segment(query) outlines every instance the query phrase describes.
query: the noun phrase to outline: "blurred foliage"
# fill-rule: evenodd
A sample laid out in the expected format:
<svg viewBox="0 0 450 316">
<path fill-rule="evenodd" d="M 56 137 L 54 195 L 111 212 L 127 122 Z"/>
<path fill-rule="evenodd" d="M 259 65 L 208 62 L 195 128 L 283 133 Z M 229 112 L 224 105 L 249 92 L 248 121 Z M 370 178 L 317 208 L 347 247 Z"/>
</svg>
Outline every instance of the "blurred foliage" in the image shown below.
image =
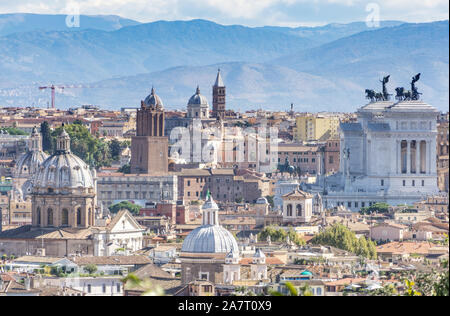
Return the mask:
<svg viewBox="0 0 450 316">
<path fill-rule="evenodd" d="M 152 284 L 152 282 L 148 279 L 143 280 L 139 278 L 131 273 L 121 280 L 124 285 L 124 289 L 134 290 L 143 292 L 141 296 L 164 296 L 165 294 L 164 290 L 161 286 Z"/>
</svg>

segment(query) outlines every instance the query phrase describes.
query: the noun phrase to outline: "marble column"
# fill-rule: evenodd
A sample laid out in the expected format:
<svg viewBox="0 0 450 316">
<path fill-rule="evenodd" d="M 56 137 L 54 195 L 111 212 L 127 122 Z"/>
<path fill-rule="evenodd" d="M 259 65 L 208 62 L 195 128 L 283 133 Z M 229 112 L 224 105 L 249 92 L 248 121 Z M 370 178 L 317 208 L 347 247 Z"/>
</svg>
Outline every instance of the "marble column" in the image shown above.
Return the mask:
<svg viewBox="0 0 450 316">
<path fill-rule="evenodd" d="M 416 161 L 416 174 L 420 174 L 420 144 L 420 140 L 416 140 L 416 157 L 415 155 Z"/>
<path fill-rule="evenodd" d="M 411 141 L 409 140 L 407 140 L 407 169 L 406 173 L 409 174 L 411 173 Z"/>
<path fill-rule="evenodd" d="M 427 174 L 431 174 L 432 172 L 431 163 L 432 159 L 431 154 L 432 150 L 431 149 L 431 142 L 432 141 L 428 140 L 426 142 L 427 163 Z"/>
</svg>

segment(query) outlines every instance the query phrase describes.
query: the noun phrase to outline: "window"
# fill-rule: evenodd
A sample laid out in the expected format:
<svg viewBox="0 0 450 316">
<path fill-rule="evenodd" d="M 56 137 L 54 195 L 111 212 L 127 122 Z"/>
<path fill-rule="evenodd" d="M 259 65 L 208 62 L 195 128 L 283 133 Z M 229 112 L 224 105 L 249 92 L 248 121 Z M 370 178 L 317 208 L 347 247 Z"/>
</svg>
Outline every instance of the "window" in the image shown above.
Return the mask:
<svg viewBox="0 0 450 316">
<path fill-rule="evenodd" d="M 349 202 L 347 203 L 347 204 L 350 209 L 352 204 L 353 203 Z"/>
<path fill-rule="evenodd" d="M 359 203 L 357 202 L 354 203 L 355 207 L 355 208 L 359 207 Z"/>
<path fill-rule="evenodd" d="M 287 207 L 287 214 L 285 214 L 289 217 L 293 217 L 292 216 L 293 209 L 292 204 L 288 204 Z"/>
<path fill-rule="evenodd" d="M 106 293 L 106 286 L 104 283 L 102 286 L 102 292 L 105 293 Z"/>
<path fill-rule="evenodd" d="M 406 180 L 403 180 L 403 185 L 405 188 L 406 184 Z"/>
<path fill-rule="evenodd" d="M 63 209 L 62 212 L 62 218 L 61 222 L 62 226 L 67 226 L 69 225 L 69 221 L 68 216 L 69 218 L 68 211 L 67 209 Z"/>
<path fill-rule="evenodd" d="M 415 180 L 412 180 L 412 185 L 414 188 L 415 184 Z"/>
<path fill-rule="evenodd" d="M 297 216 L 297 217 L 301 217 L 302 215 L 302 206 L 303 205 L 299 204 L 296 206 Z"/>
<path fill-rule="evenodd" d="M 40 225 L 41 223 L 41 211 L 40 207 L 38 207 L 36 212 L 37 220 L 37 225 Z M 1 211 L 0 213 L 1 215 Z M 1 217 L 0 219 L 1 221 Z"/>
<path fill-rule="evenodd" d="M 89 284 L 88 283 L 87 288 L 88 293 L 91 293 L 91 284 Z"/>
<path fill-rule="evenodd" d="M 81 225 L 81 208 L 78 208 L 77 211 L 77 215 L 76 215 L 77 217 L 76 222 L 78 226 Z"/>
<path fill-rule="evenodd" d="M 53 226 L 53 211 L 50 207 L 47 212 L 47 222 L 48 226 Z"/>
<path fill-rule="evenodd" d="M 422 180 L 422 186 L 425 186 L 425 180 Z"/>
<path fill-rule="evenodd" d="M 384 180 L 382 178 L 381 182 L 381 186 L 384 186 Z"/>
<path fill-rule="evenodd" d="M 121 287 L 120 283 L 117 283 L 116 286 L 116 290 L 119 294 L 121 291 Z"/>
</svg>

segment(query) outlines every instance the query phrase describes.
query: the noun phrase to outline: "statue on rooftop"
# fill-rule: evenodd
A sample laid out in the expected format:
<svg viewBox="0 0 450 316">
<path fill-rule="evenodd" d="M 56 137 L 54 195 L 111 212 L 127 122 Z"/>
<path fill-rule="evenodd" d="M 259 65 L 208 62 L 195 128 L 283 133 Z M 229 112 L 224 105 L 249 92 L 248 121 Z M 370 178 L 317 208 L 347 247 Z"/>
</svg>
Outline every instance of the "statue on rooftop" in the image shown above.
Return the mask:
<svg viewBox="0 0 450 316">
<path fill-rule="evenodd" d="M 376 94 L 374 90 L 366 89 L 365 91 L 366 95 L 366 99 L 369 99 L 372 103 L 375 99 L 375 94 Z"/>
<path fill-rule="evenodd" d="M 415 85 L 416 82 L 420 79 L 421 73 L 418 73 L 417 75 L 412 78 L 411 87 L 411 99 L 414 100 L 419 100 L 420 96 L 423 93 L 419 93 L 416 86 Z"/>
<path fill-rule="evenodd" d="M 391 94 L 389 94 L 387 90 L 386 85 L 389 81 L 390 75 L 387 76 L 383 78 L 384 79 L 379 81 L 382 83 L 382 90 L 383 100 L 385 101 L 389 101 L 390 99 Z"/>
</svg>

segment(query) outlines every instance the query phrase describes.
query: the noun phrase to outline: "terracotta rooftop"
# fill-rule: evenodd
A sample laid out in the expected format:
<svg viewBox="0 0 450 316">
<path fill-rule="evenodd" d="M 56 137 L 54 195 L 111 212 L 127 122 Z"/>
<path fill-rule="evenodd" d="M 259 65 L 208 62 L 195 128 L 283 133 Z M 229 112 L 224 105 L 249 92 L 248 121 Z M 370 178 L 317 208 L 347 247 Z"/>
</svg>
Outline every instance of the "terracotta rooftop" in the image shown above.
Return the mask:
<svg viewBox="0 0 450 316">
<path fill-rule="evenodd" d="M 430 248 L 434 247 L 435 245 L 431 243 L 427 242 L 391 242 L 377 247 L 377 252 L 380 253 L 406 254 L 421 254 L 425 255 L 429 253 Z"/>
<path fill-rule="evenodd" d="M 269 265 L 284 265 L 285 263 L 278 258 L 276 257 L 266 257 L 266 264 Z M 253 258 L 242 258 L 239 263 L 242 265 L 248 265 L 252 264 Z"/>
<path fill-rule="evenodd" d="M 142 265 L 151 263 L 151 259 L 145 256 L 133 255 L 135 256 L 119 256 L 99 257 L 95 256 L 89 257 L 75 257 L 70 259 L 78 265 L 85 265 L 89 264 L 102 265 Z"/>
</svg>

